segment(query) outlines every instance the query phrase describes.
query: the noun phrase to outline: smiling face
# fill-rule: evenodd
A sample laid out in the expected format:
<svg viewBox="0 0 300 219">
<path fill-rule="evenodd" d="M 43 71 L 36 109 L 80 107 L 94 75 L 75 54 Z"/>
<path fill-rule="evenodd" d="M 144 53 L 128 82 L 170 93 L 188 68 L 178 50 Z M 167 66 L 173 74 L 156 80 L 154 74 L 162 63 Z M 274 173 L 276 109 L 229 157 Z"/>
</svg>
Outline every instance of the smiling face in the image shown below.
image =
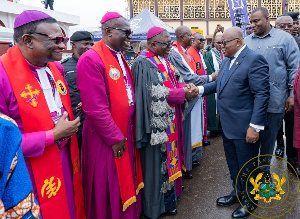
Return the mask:
<svg viewBox="0 0 300 219">
<path fill-rule="evenodd" d="M 31 36 L 32 50 L 31 55 L 33 59 L 38 60 L 38 62 L 46 63 L 54 61 L 60 61 L 62 58 L 63 51 L 66 47 L 64 43 L 62 42 L 58 44 L 57 44 L 55 39 L 52 38 L 57 37 L 63 37 L 63 33 L 62 33 L 61 29 L 57 23 L 42 23 L 38 25 L 37 26 L 35 33 L 41 33 L 49 35 L 49 37 L 37 34 L 32 34 Z"/>
<path fill-rule="evenodd" d="M 251 13 L 250 19 L 251 27 L 254 33 L 259 36 L 262 37 L 266 35 L 270 30 L 271 29 L 270 24 L 270 18 L 265 16 L 262 11 L 258 11 L 252 14 Z"/>
<path fill-rule="evenodd" d="M 224 33 L 221 38 L 222 42 L 222 51 L 224 55 L 224 56 L 229 58 L 235 55 L 236 52 L 244 45 L 243 38 L 243 33 L 241 29 L 237 27 L 231 27 L 224 31 Z"/>
<path fill-rule="evenodd" d="M 109 27 L 108 25 L 105 29 L 105 34 L 106 36 L 103 35 L 103 39 L 108 46 L 117 51 L 128 51 L 129 48 L 130 50 L 130 41 L 132 38 L 132 34 L 126 34 L 128 33 L 126 32 L 131 33 L 131 29 L 129 24 L 127 20 L 124 17 L 113 19 L 113 21 L 109 22 Z"/>
<path fill-rule="evenodd" d="M 172 41 L 170 35 L 167 31 L 163 31 L 163 32 L 156 36 L 149 40 L 151 42 L 148 48 L 157 55 L 162 57 L 167 58 L 169 54 L 172 47 Z"/>
</svg>

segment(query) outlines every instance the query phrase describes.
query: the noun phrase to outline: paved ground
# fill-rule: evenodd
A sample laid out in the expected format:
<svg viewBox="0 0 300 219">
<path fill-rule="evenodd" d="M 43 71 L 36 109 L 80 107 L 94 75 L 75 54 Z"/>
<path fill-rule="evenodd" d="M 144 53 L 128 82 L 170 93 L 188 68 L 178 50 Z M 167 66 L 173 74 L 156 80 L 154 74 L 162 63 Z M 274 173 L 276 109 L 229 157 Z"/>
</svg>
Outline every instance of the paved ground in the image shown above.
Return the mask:
<svg viewBox="0 0 300 219">
<path fill-rule="evenodd" d="M 204 148 L 204 155 L 201 160 L 201 165 L 193 169 L 192 171 L 194 178 L 190 180 L 184 180 L 182 184 L 186 187 L 178 200 L 178 214 L 175 216 L 164 216 L 160 218 L 167 219 L 231 219 L 231 214 L 238 206 L 238 204 L 228 207 L 222 207 L 216 206 L 216 199 L 219 197 L 230 194 L 232 190 L 231 182 L 222 144 L 222 137 L 210 138 L 209 141 L 213 144 Z M 276 217 L 282 219 L 300 219 L 300 202 L 298 197 L 297 202 L 290 212 L 281 217 Z M 299 191 L 299 185 L 295 179 L 289 183 L 289 187 L 291 191 Z M 284 205 L 280 205 L 273 211 L 277 211 L 279 216 Z M 265 216 L 260 216 L 260 218 L 270 218 L 267 213 Z M 254 219 L 259 217 L 250 216 L 249 219 Z M 277 204 L 277 200 L 272 203 Z M 267 207 L 268 204 L 264 205 Z"/>
</svg>

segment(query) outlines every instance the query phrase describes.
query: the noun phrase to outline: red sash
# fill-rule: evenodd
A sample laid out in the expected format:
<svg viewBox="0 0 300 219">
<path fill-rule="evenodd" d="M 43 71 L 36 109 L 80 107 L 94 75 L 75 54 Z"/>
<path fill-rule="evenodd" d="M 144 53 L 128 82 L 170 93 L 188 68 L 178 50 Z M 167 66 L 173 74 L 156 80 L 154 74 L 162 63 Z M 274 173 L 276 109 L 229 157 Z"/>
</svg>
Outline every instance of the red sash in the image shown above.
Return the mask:
<svg viewBox="0 0 300 219">
<path fill-rule="evenodd" d="M 191 58 L 191 62 L 183 51 L 181 46 L 178 42 L 174 42 L 173 45 L 174 46 L 176 46 L 179 52 L 184 58 L 187 63 L 193 71 L 194 72 L 196 72 L 196 64 L 194 59 L 193 58 L 192 56 Z"/>
<path fill-rule="evenodd" d="M 110 96 L 111 115 L 115 122 L 122 132 L 125 137 L 127 136 L 128 120 L 129 106 L 127 94 L 124 79 L 121 68 L 119 64 L 108 48 L 105 44 L 103 40 L 95 44 L 92 49 L 94 49 L 100 57 L 104 64 L 106 71 L 107 77 Z M 124 156 L 120 159 L 115 158 L 115 162 L 118 176 L 123 209 L 124 212 L 132 203 L 136 202 L 136 194 L 138 194 L 139 190 L 144 187 L 141 167 L 139 150 L 135 149 L 136 173 L 136 187 L 135 189 L 134 179 L 132 177 L 131 167 L 129 158 L 127 141 L 126 140 L 125 145 L 127 149 L 124 153 Z M 126 66 L 130 73 L 127 77 L 133 78 L 129 67 L 122 54 L 122 58 Z"/>
<path fill-rule="evenodd" d="M 18 47 L 14 46 L 5 54 L 0 58 L 10 81 L 14 94 L 17 100 L 24 130 L 25 133 L 50 130 L 54 128 L 54 124 L 45 98 L 41 87 L 25 60 Z M 45 148 L 43 155 L 40 157 L 32 157 L 30 160 L 38 193 L 42 216 L 44 218 L 70 218 L 69 214 L 63 174 L 58 145 L 54 144 Z M 85 218 L 84 201 L 80 170 L 79 155 L 76 133 L 71 138 L 71 158 L 73 166 L 73 180 L 76 215 L 77 218 Z M 71 105 L 70 97 L 62 76 L 60 72 L 53 62 L 48 64 L 56 82 L 56 86 L 60 86 L 59 91 L 62 102 L 69 115 L 70 120 L 74 120 Z"/>
<path fill-rule="evenodd" d="M 191 58 L 195 60 L 196 72 L 199 75 L 204 75 L 203 68 L 203 66 L 201 58 L 199 53 L 195 48 L 191 46 L 188 50 L 188 54 L 189 54 Z"/>
</svg>

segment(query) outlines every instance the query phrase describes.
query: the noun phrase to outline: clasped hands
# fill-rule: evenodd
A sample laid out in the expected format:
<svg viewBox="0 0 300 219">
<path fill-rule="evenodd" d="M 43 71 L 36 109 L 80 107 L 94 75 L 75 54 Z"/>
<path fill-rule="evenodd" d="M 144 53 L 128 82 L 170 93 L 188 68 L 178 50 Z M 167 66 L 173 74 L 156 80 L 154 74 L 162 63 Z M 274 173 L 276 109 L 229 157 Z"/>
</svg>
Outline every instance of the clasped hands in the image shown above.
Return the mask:
<svg viewBox="0 0 300 219">
<path fill-rule="evenodd" d="M 185 92 L 185 99 L 188 101 L 193 99 L 199 95 L 199 88 L 197 87 L 193 84 L 186 84 L 183 88 Z"/>
</svg>

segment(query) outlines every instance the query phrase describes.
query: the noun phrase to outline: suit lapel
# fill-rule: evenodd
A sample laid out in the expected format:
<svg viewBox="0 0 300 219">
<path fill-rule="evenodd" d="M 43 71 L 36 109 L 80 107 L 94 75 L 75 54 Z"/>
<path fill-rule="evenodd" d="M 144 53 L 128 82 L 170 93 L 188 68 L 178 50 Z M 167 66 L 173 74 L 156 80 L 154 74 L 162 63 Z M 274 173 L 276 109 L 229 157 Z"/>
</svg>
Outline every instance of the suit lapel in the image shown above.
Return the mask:
<svg viewBox="0 0 300 219">
<path fill-rule="evenodd" d="M 224 59 L 220 68 L 219 73 L 217 80 L 217 93 L 219 93 L 221 89 L 220 86 L 221 80 L 223 76 L 224 72 L 225 69 L 229 60 L 229 58 L 225 58 L 227 59 Z"/>
<path fill-rule="evenodd" d="M 221 86 L 219 92 L 222 92 L 223 88 L 225 87 L 232 75 L 240 65 L 244 59 L 244 58 L 248 51 L 249 50 L 247 46 L 246 46 L 235 61 L 234 62 L 233 64 L 232 62 L 232 66 L 227 74 L 225 79 L 222 85 L 222 88 Z M 230 60 L 228 59 L 229 60 L 225 63 L 228 64 L 226 63 Z M 224 73 L 224 70 L 223 71 Z"/>
</svg>

